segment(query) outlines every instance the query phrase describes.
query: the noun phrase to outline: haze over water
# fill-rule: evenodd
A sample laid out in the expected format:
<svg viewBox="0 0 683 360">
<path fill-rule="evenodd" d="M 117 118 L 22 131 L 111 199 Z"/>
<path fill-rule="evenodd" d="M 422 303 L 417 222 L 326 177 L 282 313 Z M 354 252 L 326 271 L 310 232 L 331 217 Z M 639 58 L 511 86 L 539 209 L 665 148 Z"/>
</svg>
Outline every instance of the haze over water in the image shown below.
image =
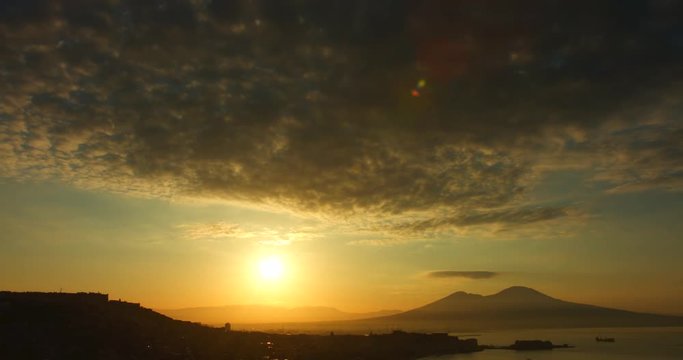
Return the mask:
<svg viewBox="0 0 683 360">
<path fill-rule="evenodd" d="M 550 340 L 555 344 L 561 344 L 565 343 L 576 346 L 575 348 L 540 351 L 488 350 L 476 353 L 429 357 L 422 360 L 524 360 L 528 359 L 537 360 L 634 360 L 638 359 L 665 360 L 683 359 L 683 327 L 673 327 L 671 328 L 596 328 L 574 329 L 549 329 L 485 332 L 475 335 L 481 344 L 506 345 L 512 344 L 515 340 L 530 339 Z M 603 337 L 614 337 L 616 341 L 612 343 L 594 341 L 596 336 Z M 455 334 L 467 339 L 470 334 Z"/>
</svg>

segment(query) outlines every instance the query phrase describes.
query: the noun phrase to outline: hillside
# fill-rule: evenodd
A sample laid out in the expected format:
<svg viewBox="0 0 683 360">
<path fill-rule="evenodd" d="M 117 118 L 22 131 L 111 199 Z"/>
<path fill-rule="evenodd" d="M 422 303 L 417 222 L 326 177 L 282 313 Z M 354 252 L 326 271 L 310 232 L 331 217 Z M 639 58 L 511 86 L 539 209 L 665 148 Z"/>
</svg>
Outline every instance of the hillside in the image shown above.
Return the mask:
<svg viewBox="0 0 683 360">
<path fill-rule="evenodd" d="M 556 299 L 530 288 L 515 286 L 489 296 L 457 292 L 424 306 L 399 314 L 373 319 L 365 324 L 383 327 L 395 327 L 436 331 L 453 330 L 469 330 L 525 328 L 562 328 L 587 327 L 683 326 L 683 317 L 640 313 L 569 302 Z"/>
<path fill-rule="evenodd" d="M 22 293 L 0 292 L 0 358 L 17 359 L 102 359 L 184 359 L 187 354 L 201 358 L 209 359 L 220 358 L 213 355 L 223 351 L 226 345 L 219 341 L 220 331 L 195 324 L 174 320 L 137 304 L 120 301 L 109 301 L 107 294 L 89 293 Z"/>
<path fill-rule="evenodd" d="M 423 334 L 400 332 L 367 336 L 359 335 L 291 335 L 230 331 L 172 319 L 134 303 L 108 300 L 107 294 L 91 293 L 17 293 L 0 291 L 0 359 L 89 359 L 181 359 L 185 360 L 280 359 L 304 360 L 381 359 L 409 360 L 431 355 L 481 351 L 476 339 L 464 340 L 442 334 Z"/>
<path fill-rule="evenodd" d="M 158 309 L 157 311 L 174 319 L 198 322 L 205 324 L 221 324 L 228 322 L 235 324 L 255 324 L 264 323 L 338 321 L 352 320 L 387 316 L 399 313 L 399 310 L 389 310 L 367 313 L 348 313 L 329 307 L 302 307 L 290 308 L 262 305 L 232 305 L 217 307 L 202 307 L 178 309 Z"/>
</svg>

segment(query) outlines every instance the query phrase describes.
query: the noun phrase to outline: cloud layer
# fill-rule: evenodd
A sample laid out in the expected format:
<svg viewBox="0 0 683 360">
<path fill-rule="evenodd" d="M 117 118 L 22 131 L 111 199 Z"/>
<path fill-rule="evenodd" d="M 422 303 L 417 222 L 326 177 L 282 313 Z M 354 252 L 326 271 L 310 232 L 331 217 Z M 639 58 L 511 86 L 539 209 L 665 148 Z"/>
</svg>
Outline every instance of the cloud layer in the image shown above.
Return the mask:
<svg viewBox="0 0 683 360">
<path fill-rule="evenodd" d="M 250 239 L 264 245 L 277 246 L 283 246 L 292 244 L 293 242 L 313 240 L 319 237 L 319 233 L 325 229 L 304 226 L 296 228 L 272 227 L 264 227 L 246 226 L 221 222 L 214 223 L 192 223 L 177 225 L 178 229 L 182 231 L 183 237 L 189 240 L 202 240 L 243 239 Z"/>
<path fill-rule="evenodd" d="M 612 192 L 658 189 L 680 191 L 683 187 L 683 126 L 680 119 L 683 46 L 683 21 L 673 15 L 682 5 L 669 1 L 598 2 L 358 1 L 300 1 L 286 4 L 278 1 L 86 1 L 29 1 L 0 4 L 0 94 L 0 173 L 22 180 L 56 179 L 79 186 L 149 196 L 220 198 L 352 221 L 358 218 L 384 230 L 415 233 L 494 224 L 511 228 L 571 217 L 571 204 L 532 203 L 526 196 L 542 172 L 571 168 L 590 172 Z"/>
</svg>

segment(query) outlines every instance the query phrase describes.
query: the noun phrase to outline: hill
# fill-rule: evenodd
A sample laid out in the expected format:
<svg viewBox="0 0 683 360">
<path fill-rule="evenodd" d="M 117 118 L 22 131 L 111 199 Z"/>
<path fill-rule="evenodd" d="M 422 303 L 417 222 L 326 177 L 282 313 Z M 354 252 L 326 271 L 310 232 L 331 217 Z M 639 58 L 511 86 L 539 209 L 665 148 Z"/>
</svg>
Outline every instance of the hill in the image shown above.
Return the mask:
<svg viewBox="0 0 683 360">
<path fill-rule="evenodd" d="M 445 334 L 423 334 L 400 332 L 367 336 L 357 335 L 283 335 L 258 332 L 242 332 L 204 326 L 199 324 L 175 320 L 134 303 L 108 300 L 107 294 L 91 293 L 17 293 L 0 291 L 0 359 L 160 359 L 177 360 L 285 359 L 300 360 L 385 359 L 408 360 L 438 354 L 478 351 L 482 350 L 475 339 L 462 340 Z"/>
<path fill-rule="evenodd" d="M 628 327 L 651 326 L 683 326 L 683 317 L 639 313 L 570 302 L 559 300 L 527 287 L 514 286 L 488 296 L 458 292 L 426 305 L 403 313 L 374 319 L 365 322 L 364 326 L 389 327 L 435 331 L 486 330 L 525 328 L 565 328 L 588 327 Z"/>
<path fill-rule="evenodd" d="M 0 358 L 16 359 L 184 359 L 187 354 L 208 359 L 219 358 L 212 355 L 221 352 L 226 347 L 219 339 L 220 331 L 187 322 L 177 321 L 134 303 L 108 300 L 107 294 L 91 293 L 44 293 L 30 292 L 24 293 L 0 292 Z"/>
<path fill-rule="evenodd" d="M 302 307 L 290 308 L 262 305 L 232 305 L 217 307 L 202 307 L 178 309 L 157 309 L 158 312 L 175 319 L 211 324 L 221 325 L 227 322 L 234 324 L 249 324 L 307 322 L 332 321 L 343 321 L 387 316 L 399 313 L 399 310 L 389 310 L 367 313 L 348 313 L 329 307 Z"/>
</svg>

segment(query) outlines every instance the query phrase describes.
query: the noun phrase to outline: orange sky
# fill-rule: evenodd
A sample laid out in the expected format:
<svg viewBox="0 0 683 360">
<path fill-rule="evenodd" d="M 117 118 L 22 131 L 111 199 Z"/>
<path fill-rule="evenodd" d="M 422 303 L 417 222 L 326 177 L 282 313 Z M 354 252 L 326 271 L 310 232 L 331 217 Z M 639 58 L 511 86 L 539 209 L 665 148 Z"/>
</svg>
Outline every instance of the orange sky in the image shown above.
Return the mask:
<svg viewBox="0 0 683 360">
<path fill-rule="evenodd" d="M 0 9 L 0 288 L 9 290 L 98 291 L 156 308 L 262 303 L 287 306 L 320 305 L 351 311 L 413 308 L 458 290 L 489 295 L 511 285 L 524 285 L 565 300 L 642 311 L 683 314 L 683 240 L 683 157 L 681 109 L 682 24 L 678 2 L 591 3 L 534 1 L 524 7 L 508 2 L 455 1 L 415 2 L 349 2 L 181 1 L 159 3 L 122 1 L 18 3 Z M 281 258 L 283 274 L 279 279 L 262 279 L 258 263 L 272 255 Z"/>
</svg>

